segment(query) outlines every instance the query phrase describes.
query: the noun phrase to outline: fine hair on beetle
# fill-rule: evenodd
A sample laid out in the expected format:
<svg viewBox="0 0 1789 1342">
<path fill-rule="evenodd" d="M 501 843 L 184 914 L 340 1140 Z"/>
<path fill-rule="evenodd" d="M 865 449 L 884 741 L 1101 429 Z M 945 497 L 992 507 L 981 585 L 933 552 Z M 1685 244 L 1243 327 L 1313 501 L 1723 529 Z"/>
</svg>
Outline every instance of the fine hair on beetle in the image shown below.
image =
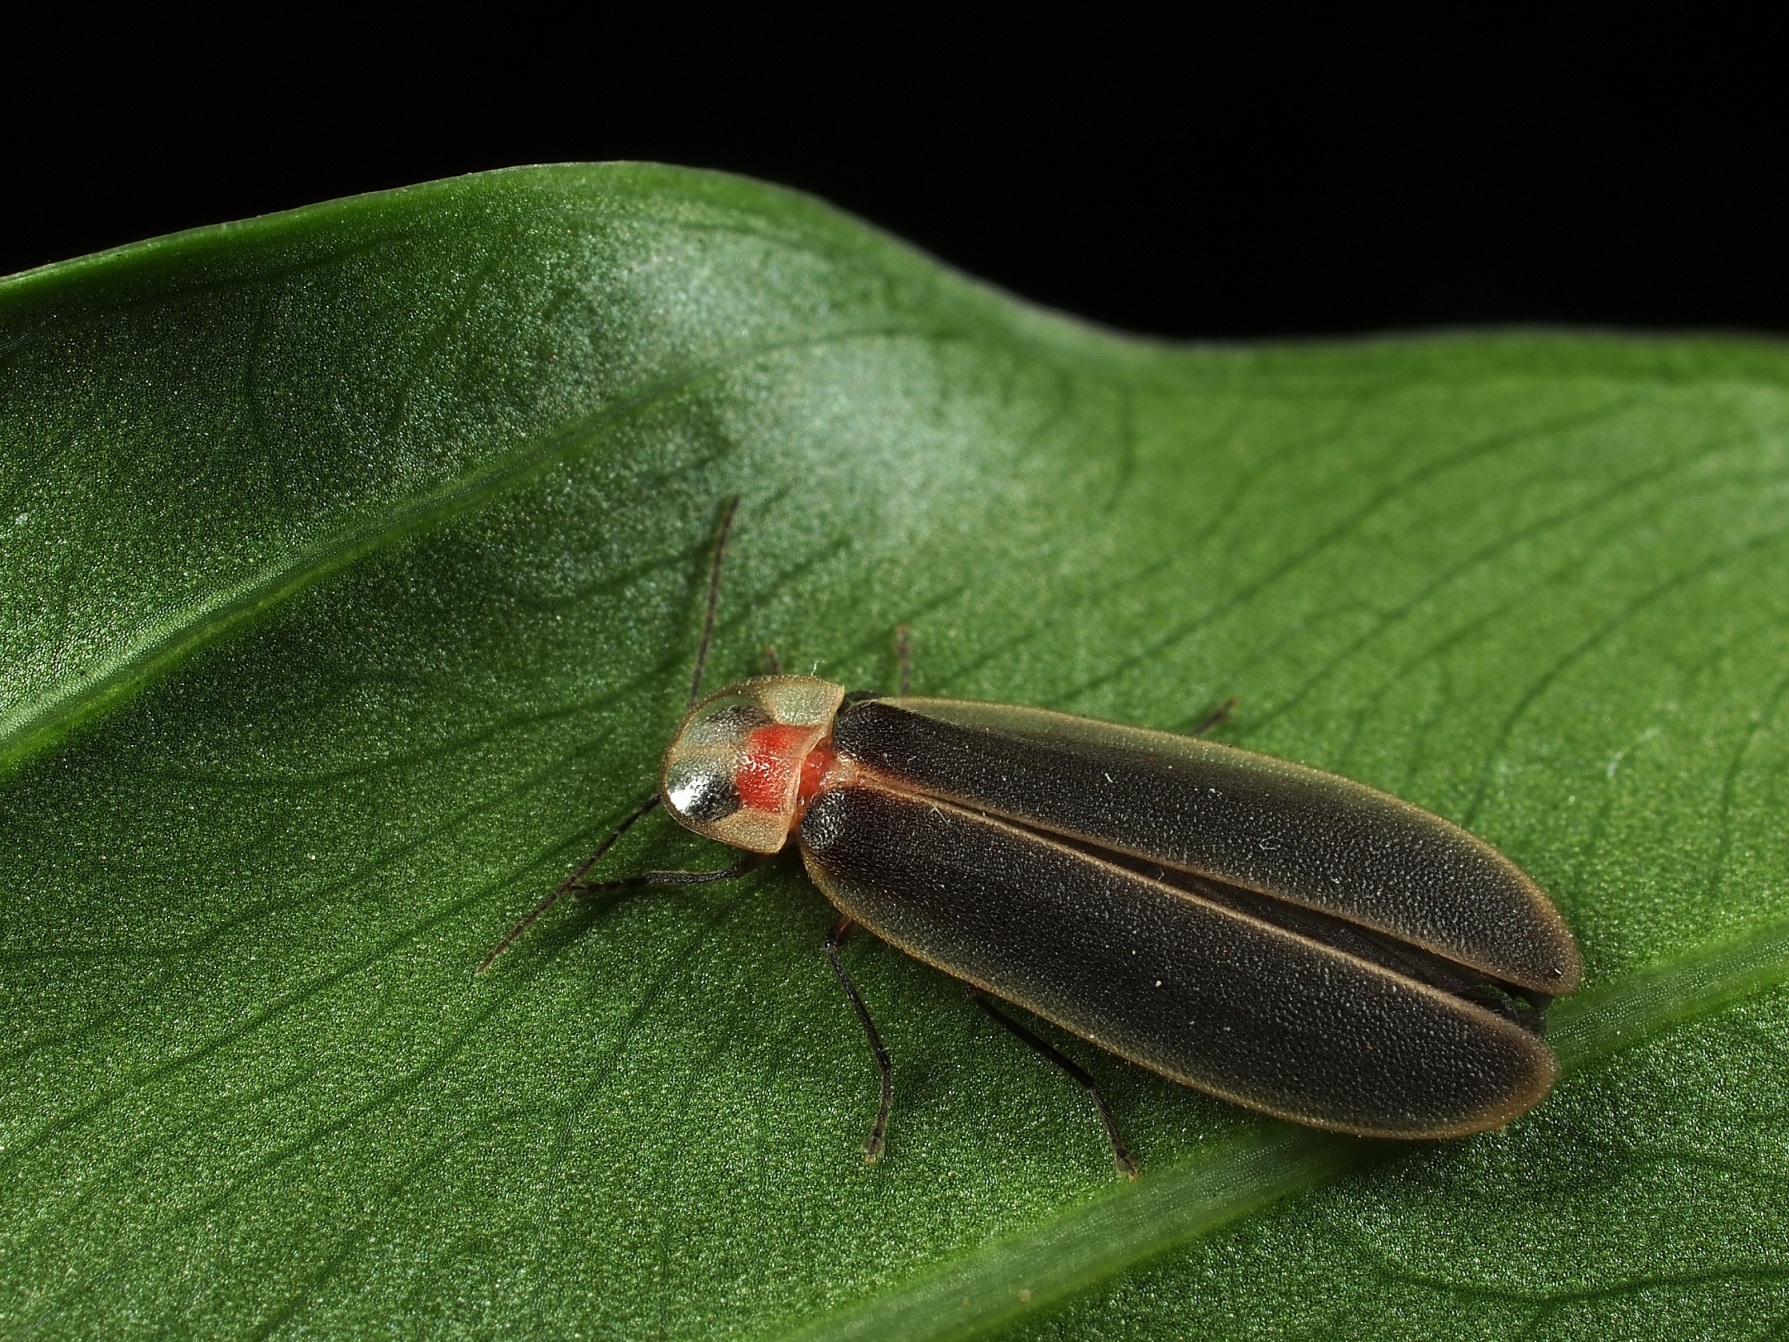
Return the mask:
<svg viewBox="0 0 1789 1342">
<path fill-rule="evenodd" d="M 651 885 L 693 885 L 739 878 L 794 844 L 812 881 L 839 911 L 823 951 L 867 1042 L 879 1076 L 880 1100 L 864 1149 L 871 1163 L 883 1156 L 893 1096 L 891 1056 L 840 955 L 857 926 L 956 979 L 979 1009 L 1086 1090 L 1122 1176 L 1138 1169 L 1091 1074 L 1006 1006 L 1175 1081 L 1266 1114 L 1357 1136 L 1406 1139 L 1453 1138 L 1500 1127 L 1541 1100 L 1559 1075 L 1543 1034 L 1548 1002 L 1575 989 L 1581 972 L 1575 939 L 1549 897 L 1509 858 L 1453 823 L 1385 793 L 1330 773 L 1204 739 L 1236 706 L 1227 700 L 1184 736 L 1021 706 L 912 696 L 910 643 L 904 626 L 895 632 L 900 687 L 892 697 L 783 672 L 767 649 L 770 672 L 703 696 L 703 670 L 713 639 L 723 559 L 739 498 L 722 510 L 684 719 L 664 757 L 659 786 L 501 940 L 477 967 L 481 974 L 562 899 Z M 686 828 L 745 852 L 725 868 L 649 871 L 593 882 L 588 875 L 635 823 L 661 804 Z"/>
</svg>

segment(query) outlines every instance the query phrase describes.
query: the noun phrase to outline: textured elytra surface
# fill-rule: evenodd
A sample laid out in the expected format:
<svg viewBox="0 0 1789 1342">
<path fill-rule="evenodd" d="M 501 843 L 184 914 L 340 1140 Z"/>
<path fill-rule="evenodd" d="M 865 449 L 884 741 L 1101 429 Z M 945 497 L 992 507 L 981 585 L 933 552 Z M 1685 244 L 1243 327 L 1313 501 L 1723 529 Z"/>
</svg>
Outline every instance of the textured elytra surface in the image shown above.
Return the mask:
<svg viewBox="0 0 1789 1342">
<path fill-rule="evenodd" d="M 933 798 L 854 785 L 821 793 L 801 825 L 802 857 L 816 884 L 852 919 L 917 958 L 1174 1080 L 1268 1113 L 1361 1136 L 1433 1138 L 1497 1128 L 1539 1099 L 1557 1078 L 1552 1054 L 1520 1025 L 1444 992 L 1426 991 L 1322 945 L 1069 848 Z"/>
<path fill-rule="evenodd" d="M 509 173 L 333 205 L 32 273 L 0 285 L 0 817 L 4 1039 L 0 1115 L 0 1319 L 9 1333 L 709 1335 L 944 1333 L 965 1327 L 1138 1338 L 1200 1328 L 1249 1336 L 1754 1335 L 1783 1314 L 1785 739 L 1789 358 L 1769 342 L 1510 334 L 1233 350 L 1139 346 L 1024 310 L 807 201 L 744 182 L 650 168 Z M 682 708 L 712 524 L 732 491 L 744 492 L 714 661 L 715 682 L 756 670 L 762 645 L 850 687 L 892 688 L 889 629 L 913 625 L 920 689 L 1181 729 L 1231 692 L 1246 701 L 1226 739 L 1361 779 L 1462 823 L 1511 855 L 1560 901 L 1585 949 L 1587 987 L 1556 1027 L 1568 1074 L 1545 1104 L 1501 1134 L 1397 1154 L 1278 1127 L 1092 1055 L 1146 1172 L 1122 1189 L 1082 1098 L 923 968 L 865 941 L 847 952 L 899 1067 L 890 1160 L 870 1170 L 857 1152 L 875 1097 L 870 1063 L 817 949 L 830 912 L 797 873 L 569 910 L 480 982 L 477 958 L 648 787 Z M 631 835 L 615 867 L 727 859 L 662 824 Z"/>
<path fill-rule="evenodd" d="M 1503 856 L 1450 823 L 1351 780 L 1201 739 L 1113 725 L 1021 706 L 918 698 L 867 702 L 841 716 L 833 741 L 840 752 L 927 794 L 961 799 L 973 809 L 1338 915 L 1556 996 L 1572 992 L 1580 978 L 1577 951 L 1546 895 Z"/>
</svg>

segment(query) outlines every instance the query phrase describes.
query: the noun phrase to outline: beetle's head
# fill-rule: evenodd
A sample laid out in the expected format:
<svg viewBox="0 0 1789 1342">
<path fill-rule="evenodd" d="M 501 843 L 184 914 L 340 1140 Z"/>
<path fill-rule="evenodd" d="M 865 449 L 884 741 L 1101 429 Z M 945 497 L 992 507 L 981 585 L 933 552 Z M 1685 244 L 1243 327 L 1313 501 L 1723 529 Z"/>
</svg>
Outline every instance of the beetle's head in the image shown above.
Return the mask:
<svg viewBox="0 0 1789 1342">
<path fill-rule="evenodd" d="M 703 699 L 689 712 L 665 756 L 660 789 L 664 804 L 681 824 L 700 834 L 749 851 L 773 854 L 781 849 L 798 817 L 802 769 L 810 753 L 828 735 L 845 691 L 840 686 L 807 676 L 769 676 L 744 681 Z"/>
</svg>

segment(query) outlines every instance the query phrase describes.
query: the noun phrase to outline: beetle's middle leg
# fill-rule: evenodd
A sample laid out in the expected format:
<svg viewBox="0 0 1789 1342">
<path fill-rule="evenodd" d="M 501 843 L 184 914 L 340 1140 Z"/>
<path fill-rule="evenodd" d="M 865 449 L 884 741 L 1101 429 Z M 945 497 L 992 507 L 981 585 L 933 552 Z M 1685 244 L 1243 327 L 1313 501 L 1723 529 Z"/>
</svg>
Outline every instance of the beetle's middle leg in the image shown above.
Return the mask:
<svg viewBox="0 0 1789 1342">
<path fill-rule="evenodd" d="M 878 1066 L 880 1085 L 880 1100 L 877 1116 L 865 1143 L 865 1163 L 876 1163 L 885 1152 L 885 1136 L 892 1106 L 892 1068 L 889 1054 L 858 992 L 843 965 L 839 952 L 840 946 L 856 925 L 850 917 L 841 915 L 828 934 L 825 944 L 827 958 L 861 1025 Z"/>
<path fill-rule="evenodd" d="M 1119 1131 L 1108 1106 L 1091 1075 L 1060 1051 L 1034 1032 L 993 1005 L 981 991 L 965 983 L 965 994 L 985 1012 L 1010 1032 L 1064 1072 L 1087 1091 L 1093 1102 L 1112 1149 L 1115 1168 L 1122 1177 L 1134 1180 L 1138 1175 L 1138 1167 Z"/>
</svg>

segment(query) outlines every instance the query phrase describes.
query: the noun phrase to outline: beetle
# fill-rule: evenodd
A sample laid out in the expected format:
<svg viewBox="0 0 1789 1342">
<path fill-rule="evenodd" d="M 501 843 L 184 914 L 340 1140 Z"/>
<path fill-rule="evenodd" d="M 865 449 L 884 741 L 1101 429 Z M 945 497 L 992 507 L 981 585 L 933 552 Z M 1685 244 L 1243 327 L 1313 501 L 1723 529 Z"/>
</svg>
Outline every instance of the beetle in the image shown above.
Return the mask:
<svg viewBox="0 0 1789 1342">
<path fill-rule="evenodd" d="M 1581 965 L 1571 930 L 1546 894 L 1510 859 L 1455 824 L 1390 795 L 1331 773 L 1204 739 L 1235 701 L 1185 735 L 1102 722 L 1040 708 L 912 696 L 906 633 L 899 631 L 900 693 L 886 697 L 779 670 L 701 696 L 733 499 L 725 509 L 710 574 L 706 615 L 685 717 L 664 757 L 659 788 L 485 958 L 481 973 L 560 898 L 643 885 L 702 883 L 741 876 L 794 843 L 812 880 L 840 912 L 825 952 L 875 1056 L 882 1091 L 865 1158 L 881 1157 L 892 1099 L 890 1055 L 839 955 L 844 938 L 857 926 L 962 982 L 977 1005 L 1079 1082 L 1091 1095 L 1122 1174 L 1137 1172 L 1104 1099 L 1085 1070 L 989 999 L 999 999 L 1161 1075 L 1246 1107 L 1311 1126 L 1375 1138 L 1446 1139 L 1500 1127 L 1538 1102 L 1557 1080 L 1557 1061 L 1542 1037 L 1547 1003 L 1577 987 Z M 681 825 L 746 853 L 734 866 L 589 881 L 586 875 L 631 825 L 661 803 Z"/>
</svg>

